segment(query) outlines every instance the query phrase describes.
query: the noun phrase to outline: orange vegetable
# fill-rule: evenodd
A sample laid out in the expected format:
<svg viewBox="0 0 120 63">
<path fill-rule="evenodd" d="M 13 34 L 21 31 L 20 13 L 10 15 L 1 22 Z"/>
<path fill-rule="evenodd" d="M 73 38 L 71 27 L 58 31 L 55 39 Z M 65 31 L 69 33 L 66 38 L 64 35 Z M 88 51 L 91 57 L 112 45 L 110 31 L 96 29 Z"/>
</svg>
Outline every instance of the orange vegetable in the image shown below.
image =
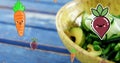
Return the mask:
<svg viewBox="0 0 120 63">
<path fill-rule="evenodd" d="M 70 56 L 71 63 L 73 63 L 75 58 L 75 54 L 73 53 L 71 53 Z"/>
<path fill-rule="evenodd" d="M 55 3 L 57 3 L 57 0 L 54 0 Z"/>
<path fill-rule="evenodd" d="M 25 22 L 25 15 L 23 11 L 16 11 L 14 14 L 14 21 L 16 25 L 17 31 L 19 35 L 19 36 L 23 36 L 24 34 Z"/>
</svg>

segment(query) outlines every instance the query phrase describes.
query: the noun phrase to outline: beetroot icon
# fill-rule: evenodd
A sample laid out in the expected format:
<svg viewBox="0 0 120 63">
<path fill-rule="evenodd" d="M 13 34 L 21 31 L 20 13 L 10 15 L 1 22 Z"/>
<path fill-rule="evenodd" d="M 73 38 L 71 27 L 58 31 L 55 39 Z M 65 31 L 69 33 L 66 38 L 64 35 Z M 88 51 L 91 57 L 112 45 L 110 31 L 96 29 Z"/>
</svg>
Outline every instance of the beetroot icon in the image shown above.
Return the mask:
<svg viewBox="0 0 120 63">
<path fill-rule="evenodd" d="M 97 9 L 91 9 L 93 15 L 96 16 L 93 20 L 92 23 L 92 28 L 94 32 L 98 35 L 101 40 L 102 40 L 104 36 L 110 27 L 110 23 L 109 19 L 104 16 L 108 13 L 108 8 L 104 8 L 104 10 L 100 4 L 97 6 Z"/>
<path fill-rule="evenodd" d="M 36 49 L 38 45 L 36 41 L 37 39 L 36 38 L 32 38 L 32 42 L 30 44 L 31 49 L 34 50 Z"/>
</svg>

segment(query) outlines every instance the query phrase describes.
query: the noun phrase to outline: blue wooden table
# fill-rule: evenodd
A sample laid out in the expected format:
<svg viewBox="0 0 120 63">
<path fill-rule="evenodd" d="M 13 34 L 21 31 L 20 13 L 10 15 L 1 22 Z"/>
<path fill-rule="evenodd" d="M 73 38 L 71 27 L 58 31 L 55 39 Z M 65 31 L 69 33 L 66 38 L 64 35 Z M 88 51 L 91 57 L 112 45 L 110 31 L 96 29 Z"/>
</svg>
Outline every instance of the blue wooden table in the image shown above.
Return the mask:
<svg viewBox="0 0 120 63">
<path fill-rule="evenodd" d="M 21 1 L 26 7 L 26 12 L 25 10 L 26 16 L 26 23 L 25 34 L 23 37 L 19 37 L 17 33 L 13 18 L 13 15 L 14 13 L 12 9 L 13 6 L 17 0 L 1 0 L 0 3 L 0 49 L 0 63 L 51 63 L 70 63 L 69 53 L 62 43 L 57 33 L 55 23 L 55 18 L 56 14 L 61 7 L 71 0 L 58 0 L 58 2 L 56 3 L 53 2 L 53 0 L 21 0 Z M 31 50 L 30 47 L 31 38 L 37 38 L 38 40 L 38 49 L 34 50 Z M 75 59 L 75 62 L 73 63 L 79 63 L 79 61 Z"/>
</svg>

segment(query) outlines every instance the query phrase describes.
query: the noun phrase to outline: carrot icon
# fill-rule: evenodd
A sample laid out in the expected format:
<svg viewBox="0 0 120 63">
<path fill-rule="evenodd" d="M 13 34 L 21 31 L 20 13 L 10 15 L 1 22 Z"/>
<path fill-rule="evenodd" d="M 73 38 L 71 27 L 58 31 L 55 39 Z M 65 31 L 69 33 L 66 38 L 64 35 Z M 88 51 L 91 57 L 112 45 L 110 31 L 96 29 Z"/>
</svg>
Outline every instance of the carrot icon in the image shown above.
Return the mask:
<svg viewBox="0 0 120 63">
<path fill-rule="evenodd" d="M 15 13 L 14 14 L 14 23 L 15 21 L 17 31 L 19 36 L 23 36 L 24 35 L 25 23 L 25 13 L 24 12 L 25 8 L 20 1 L 21 0 L 17 0 L 17 2 L 14 6 L 13 9 Z"/>
<path fill-rule="evenodd" d="M 75 58 L 75 54 L 73 53 L 71 53 L 70 57 L 71 59 L 71 63 L 73 63 Z"/>
<path fill-rule="evenodd" d="M 76 50 L 75 49 L 71 49 L 70 52 L 71 52 L 70 57 L 71 63 L 73 63 L 74 62 Z"/>
</svg>

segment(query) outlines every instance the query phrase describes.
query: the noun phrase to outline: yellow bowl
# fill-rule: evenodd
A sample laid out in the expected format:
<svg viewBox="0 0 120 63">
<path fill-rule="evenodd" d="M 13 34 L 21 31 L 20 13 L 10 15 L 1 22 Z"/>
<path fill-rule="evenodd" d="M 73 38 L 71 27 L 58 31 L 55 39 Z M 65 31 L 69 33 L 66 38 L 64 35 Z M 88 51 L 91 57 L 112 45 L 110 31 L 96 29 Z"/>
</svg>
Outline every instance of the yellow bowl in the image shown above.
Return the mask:
<svg viewBox="0 0 120 63">
<path fill-rule="evenodd" d="M 65 30 L 66 30 L 71 26 L 73 25 L 68 25 L 73 22 L 79 14 L 83 11 L 82 5 L 83 4 L 79 2 L 79 3 L 74 1 L 70 2 L 61 8 L 57 14 L 56 19 L 56 25 L 58 33 L 63 43 L 66 47 L 68 50 L 69 52 L 72 48 L 76 49 L 77 52 L 75 53 L 76 55 L 76 57 L 80 62 L 85 63 L 114 63 L 114 62 L 103 59 L 99 57 L 95 57 L 91 55 L 85 50 L 79 46 L 77 45 L 73 42 L 72 43 L 72 39 L 71 41 L 70 39 L 65 32 Z"/>
</svg>

